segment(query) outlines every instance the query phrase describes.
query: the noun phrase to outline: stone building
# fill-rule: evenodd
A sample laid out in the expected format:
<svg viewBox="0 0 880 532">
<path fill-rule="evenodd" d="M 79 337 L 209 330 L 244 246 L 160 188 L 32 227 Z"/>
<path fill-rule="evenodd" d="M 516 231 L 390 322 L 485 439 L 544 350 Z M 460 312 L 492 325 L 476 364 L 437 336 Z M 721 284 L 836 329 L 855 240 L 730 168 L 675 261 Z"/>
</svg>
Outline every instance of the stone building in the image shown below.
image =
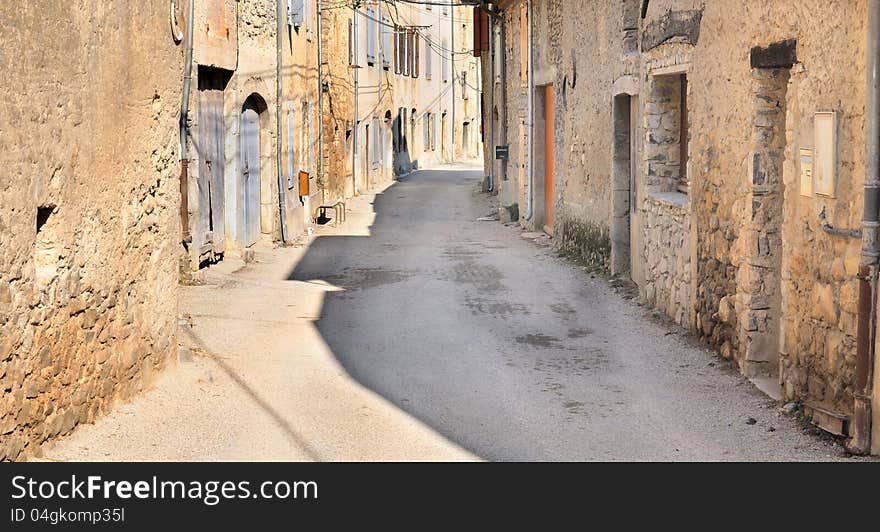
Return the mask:
<svg viewBox="0 0 880 532">
<path fill-rule="evenodd" d="M 320 181 L 317 61 L 318 53 L 317 12 L 314 0 L 282 2 L 275 0 L 196 0 L 191 102 L 189 129 L 189 165 L 188 193 L 184 201 L 188 211 L 188 240 L 186 260 L 193 270 L 203 263 L 221 259 L 227 252 L 241 253 L 262 238 L 269 240 L 291 240 L 311 222 L 312 205 L 319 202 Z M 307 174 L 301 184 L 299 172 Z"/>
<path fill-rule="evenodd" d="M 107 412 L 114 404 L 140 390 L 176 351 L 176 294 L 180 228 L 178 214 L 178 124 L 182 78 L 183 50 L 172 34 L 167 0 L 56 2 L 38 0 L 27 2 L 4 2 L 0 10 L 0 27 L 4 28 L 0 60 L 4 67 L 4 105 L 0 107 L 0 143 L 10 148 L 0 152 L 0 292 L 0 461 L 38 455 L 43 443 Z"/>
<path fill-rule="evenodd" d="M 875 30 L 868 21 L 878 2 L 760 1 L 642 0 L 503 0 L 482 5 L 491 16 L 486 31 L 492 36 L 476 50 L 487 62 L 482 71 L 485 89 L 486 154 L 493 154 L 495 146 L 507 146 L 508 159 L 486 158 L 486 172 L 495 181 L 504 213 L 516 213 L 524 226 L 549 232 L 560 248 L 596 267 L 635 281 L 643 299 L 707 341 L 769 393 L 802 402 L 817 424 L 831 431 L 854 436 L 854 450 L 865 451 L 866 426 L 880 411 L 871 389 L 876 301 L 869 295 L 859 302 L 859 266 L 865 261 L 871 283 L 876 277 L 873 224 L 861 228 L 867 169 L 876 167 L 865 131 L 877 121 L 866 86 L 867 66 L 877 52 L 866 45 Z M 880 451 L 880 421 L 874 424 L 873 451 Z"/>
<path fill-rule="evenodd" d="M 326 199 L 330 201 L 352 196 L 414 170 L 464 158 L 477 158 L 480 152 L 480 92 L 479 60 L 467 54 L 471 47 L 471 10 L 459 7 L 425 4 L 396 3 L 368 0 L 356 3 L 339 3 L 321 7 L 323 32 L 324 142 L 327 165 Z"/>
</svg>

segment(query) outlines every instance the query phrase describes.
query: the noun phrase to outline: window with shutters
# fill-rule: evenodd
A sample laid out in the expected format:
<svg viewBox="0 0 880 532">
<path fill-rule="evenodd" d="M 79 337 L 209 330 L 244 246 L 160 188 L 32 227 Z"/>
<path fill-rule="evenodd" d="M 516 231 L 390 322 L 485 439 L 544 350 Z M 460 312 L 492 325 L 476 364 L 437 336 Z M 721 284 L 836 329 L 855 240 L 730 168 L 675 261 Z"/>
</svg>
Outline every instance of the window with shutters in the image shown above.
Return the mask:
<svg viewBox="0 0 880 532">
<path fill-rule="evenodd" d="M 430 146 L 432 151 L 435 151 L 436 149 L 437 127 L 436 116 L 437 115 L 433 114 L 431 116 L 431 142 Z"/>
<path fill-rule="evenodd" d="M 392 55 L 394 50 L 394 45 L 392 41 L 392 34 L 390 18 L 385 14 L 382 18 L 382 63 L 385 70 L 389 69 Z"/>
<path fill-rule="evenodd" d="M 375 49 L 376 47 L 375 24 L 375 8 L 372 6 L 367 6 L 366 9 L 365 21 L 366 29 L 366 50 L 367 64 L 372 67 L 375 63 L 376 55 Z"/>
</svg>

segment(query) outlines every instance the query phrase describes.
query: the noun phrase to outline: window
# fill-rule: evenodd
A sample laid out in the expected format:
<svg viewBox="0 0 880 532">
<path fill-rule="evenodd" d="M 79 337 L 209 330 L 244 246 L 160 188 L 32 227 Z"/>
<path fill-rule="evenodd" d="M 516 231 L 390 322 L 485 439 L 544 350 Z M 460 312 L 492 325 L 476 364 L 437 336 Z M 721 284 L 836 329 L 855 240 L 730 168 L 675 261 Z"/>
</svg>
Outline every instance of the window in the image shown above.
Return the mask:
<svg viewBox="0 0 880 532">
<path fill-rule="evenodd" d="M 441 76 L 444 83 L 448 82 L 449 78 L 449 56 L 447 55 L 448 47 L 448 42 L 445 38 L 442 42 L 441 49 L 442 58 L 441 63 Z"/>
<path fill-rule="evenodd" d="M 426 151 L 430 151 L 430 127 L 431 113 L 426 113 L 423 119 L 423 143 Z"/>
<path fill-rule="evenodd" d="M 463 101 L 468 99 L 468 94 L 467 75 L 467 71 L 462 71 L 461 74 L 462 96 Z"/>
<path fill-rule="evenodd" d="M 372 6 L 367 6 L 365 18 L 366 20 L 366 50 L 367 64 L 372 67 L 375 63 L 376 55 L 376 46 L 375 23 L 376 18 L 375 13 L 375 8 Z"/>
<path fill-rule="evenodd" d="M 431 131 L 430 148 L 432 151 L 436 150 L 437 124 L 436 126 L 436 115 L 432 113 L 431 116 Z"/>
<path fill-rule="evenodd" d="M 405 29 L 401 32 L 403 55 L 403 75 L 407 76 L 411 76 L 412 56 L 412 29 Z"/>
<path fill-rule="evenodd" d="M 389 69 L 392 55 L 394 50 L 394 45 L 392 41 L 392 35 L 390 18 L 385 14 L 382 18 L 382 65 L 385 70 Z"/>
<path fill-rule="evenodd" d="M 353 22 L 350 18 L 348 21 L 348 63 L 351 67 L 355 64 L 354 59 L 354 53 L 353 30 Z"/>
<path fill-rule="evenodd" d="M 394 31 L 395 55 L 395 74 L 403 74 L 403 69 L 405 53 L 405 46 L 403 40 L 403 28 L 399 26 L 395 26 Z"/>
<path fill-rule="evenodd" d="M 688 146 L 689 142 L 687 96 L 688 85 L 686 73 L 675 73 L 651 76 L 651 86 L 645 111 L 646 139 L 646 148 L 649 184 L 665 191 L 677 191 L 687 194 L 689 189 L 688 162 Z"/>
<path fill-rule="evenodd" d="M 425 77 L 428 81 L 432 79 L 433 47 L 431 42 L 430 37 L 426 37 L 426 44 L 425 67 Z"/>
<path fill-rule="evenodd" d="M 303 23 L 304 15 L 304 0 L 288 0 L 288 26 L 301 27 Z"/>
<path fill-rule="evenodd" d="M 304 22 L 306 29 L 306 34 L 307 40 L 312 41 L 312 22 L 313 2 L 316 0 L 304 0 L 303 9 L 303 14 Z"/>
<path fill-rule="evenodd" d="M 377 116 L 374 116 L 372 120 L 373 129 L 372 146 L 372 168 L 376 169 L 380 166 L 381 154 L 381 134 L 379 126 L 379 120 Z"/>
<path fill-rule="evenodd" d="M 411 41 L 412 43 L 412 63 L 411 74 L 413 78 L 418 78 L 420 70 L 419 71 L 420 61 L 420 49 L 419 42 L 420 40 L 419 33 L 415 31 L 412 31 Z"/>
</svg>

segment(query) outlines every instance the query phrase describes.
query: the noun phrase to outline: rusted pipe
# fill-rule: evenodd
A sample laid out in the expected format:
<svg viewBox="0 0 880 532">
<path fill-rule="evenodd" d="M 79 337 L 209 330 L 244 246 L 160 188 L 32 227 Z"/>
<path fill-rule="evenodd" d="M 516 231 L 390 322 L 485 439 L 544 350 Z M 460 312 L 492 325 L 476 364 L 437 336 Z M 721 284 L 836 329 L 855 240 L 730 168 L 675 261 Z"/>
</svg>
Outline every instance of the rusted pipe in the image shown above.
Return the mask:
<svg viewBox="0 0 880 532">
<path fill-rule="evenodd" d="M 181 239 L 184 244 L 189 244 L 192 240 L 189 227 L 188 206 L 188 151 L 187 140 L 189 127 L 188 122 L 192 77 L 194 40 L 193 36 L 194 26 L 194 0 L 188 0 L 186 20 L 185 51 L 185 58 L 179 122 L 180 162 L 181 166 L 180 179 L 180 215 L 182 232 Z"/>
<path fill-rule="evenodd" d="M 861 238 L 862 233 L 861 229 L 836 228 L 827 220 L 826 211 L 824 205 L 819 214 L 820 225 L 824 232 L 833 236 L 838 236 L 856 238 Z"/>
<path fill-rule="evenodd" d="M 192 237 L 189 228 L 188 203 L 188 160 L 180 160 L 180 217 L 182 228 L 182 243 L 187 244 L 192 243 Z"/>
<path fill-rule="evenodd" d="M 864 210 L 862 228 L 862 249 L 859 270 L 859 313 L 858 317 L 855 386 L 853 393 L 853 413 L 850 438 L 846 449 L 855 454 L 868 454 L 871 450 L 871 436 L 873 373 L 877 317 L 875 305 L 878 255 L 880 255 L 880 242 L 877 237 L 880 226 L 880 154 L 880 56 L 880 0 L 867 0 L 868 19 L 867 28 L 865 127 L 865 147 Z"/>
</svg>

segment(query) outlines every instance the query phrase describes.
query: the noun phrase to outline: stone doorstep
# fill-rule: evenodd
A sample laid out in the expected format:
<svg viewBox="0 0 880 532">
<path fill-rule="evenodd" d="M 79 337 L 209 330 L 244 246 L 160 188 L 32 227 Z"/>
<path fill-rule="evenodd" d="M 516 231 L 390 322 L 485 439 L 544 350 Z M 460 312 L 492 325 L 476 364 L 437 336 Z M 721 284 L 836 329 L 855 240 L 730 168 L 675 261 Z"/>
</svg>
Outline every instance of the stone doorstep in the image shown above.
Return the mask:
<svg viewBox="0 0 880 532">
<path fill-rule="evenodd" d="M 750 377 L 749 380 L 756 388 L 769 397 L 777 401 L 781 401 L 783 397 L 783 390 L 776 377 L 758 376 L 760 377 Z"/>
</svg>

